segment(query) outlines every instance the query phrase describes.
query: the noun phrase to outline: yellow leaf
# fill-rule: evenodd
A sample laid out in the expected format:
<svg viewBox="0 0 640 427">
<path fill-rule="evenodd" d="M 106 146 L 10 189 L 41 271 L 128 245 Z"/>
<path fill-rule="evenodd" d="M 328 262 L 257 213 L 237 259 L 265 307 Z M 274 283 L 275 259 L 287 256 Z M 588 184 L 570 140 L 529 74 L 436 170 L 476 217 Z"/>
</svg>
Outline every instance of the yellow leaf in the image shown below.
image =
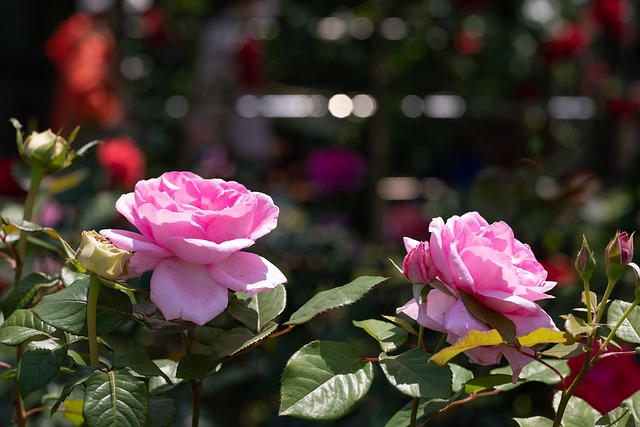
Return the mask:
<svg viewBox="0 0 640 427">
<path fill-rule="evenodd" d="M 535 330 L 523 336 L 517 337 L 518 343 L 524 347 L 531 347 L 543 343 L 553 343 L 572 344 L 575 340 L 571 335 L 565 332 L 549 329 L 544 327 Z"/>
<path fill-rule="evenodd" d="M 454 357 L 460 353 L 480 346 L 493 346 L 505 343 L 499 332 L 493 328 L 492 330 L 484 332 L 473 330 L 471 331 L 455 344 L 445 348 L 433 356 L 429 359 L 442 366 Z"/>
<path fill-rule="evenodd" d="M 82 414 L 83 400 L 79 399 L 64 399 L 65 409 L 63 416 L 67 419 L 71 421 L 75 426 L 81 426 L 84 422 Z"/>
</svg>

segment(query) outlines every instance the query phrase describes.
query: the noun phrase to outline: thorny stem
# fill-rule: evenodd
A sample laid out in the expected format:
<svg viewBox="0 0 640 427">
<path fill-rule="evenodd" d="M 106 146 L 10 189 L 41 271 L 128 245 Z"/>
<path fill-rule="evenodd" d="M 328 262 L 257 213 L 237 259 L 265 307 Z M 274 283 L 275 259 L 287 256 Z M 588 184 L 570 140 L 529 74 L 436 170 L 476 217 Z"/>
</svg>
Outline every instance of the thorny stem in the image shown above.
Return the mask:
<svg viewBox="0 0 640 427">
<path fill-rule="evenodd" d="M 423 427 L 436 416 L 448 410 L 453 407 L 467 403 L 481 397 L 490 396 L 496 395 L 502 391 L 499 389 L 495 389 L 490 391 L 480 393 L 476 392 L 471 393 L 468 397 L 450 403 L 446 406 L 438 411 L 430 417 L 420 426 Z"/>
</svg>

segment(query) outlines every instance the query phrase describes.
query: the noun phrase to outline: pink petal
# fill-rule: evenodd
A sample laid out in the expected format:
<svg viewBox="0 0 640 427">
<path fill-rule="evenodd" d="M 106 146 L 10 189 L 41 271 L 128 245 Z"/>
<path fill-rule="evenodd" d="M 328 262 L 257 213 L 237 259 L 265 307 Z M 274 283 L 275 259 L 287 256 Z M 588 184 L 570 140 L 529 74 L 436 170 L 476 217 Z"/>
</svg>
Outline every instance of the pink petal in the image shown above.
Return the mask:
<svg viewBox="0 0 640 427">
<path fill-rule="evenodd" d="M 403 240 L 404 246 L 407 252 L 408 253 L 417 246 L 420 242 L 417 240 L 408 237 L 404 237 Z"/>
<path fill-rule="evenodd" d="M 231 290 L 244 292 L 249 295 L 253 295 L 261 291 L 275 288 L 277 285 L 288 282 L 286 278 L 280 270 L 267 260 L 255 254 L 244 252 L 236 252 L 221 262 L 209 266 L 209 270 L 213 278 L 220 283 L 226 286 Z"/>
<path fill-rule="evenodd" d="M 125 230 L 113 229 L 104 229 L 99 232 L 100 234 L 108 238 L 118 248 L 132 252 L 145 252 L 149 256 L 154 256 L 158 258 L 164 258 L 172 255 L 167 250 L 157 245 L 152 239 L 137 233 Z"/>
<path fill-rule="evenodd" d="M 184 238 L 177 236 L 168 238 L 164 242 L 165 247 L 179 258 L 192 263 L 201 264 L 211 264 L 221 262 L 230 255 L 254 244 L 254 241 L 247 239 L 239 239 L 217 243 L 205 240 L 197 239 Z"/>
<path fill-rule="evenodd" d="M 190 263 L 174 258 L 169 258 L 158 263 L 152 275 L 150 284 L 151 290 L 151 299 L 159 309 L 167 320 L 180 319 L 191 321 L 199 325 L 203 325 L 214 318 L 226 309 L 228 302 L 228 289 L 212 278 L 206 266 Z"/>
</svg>

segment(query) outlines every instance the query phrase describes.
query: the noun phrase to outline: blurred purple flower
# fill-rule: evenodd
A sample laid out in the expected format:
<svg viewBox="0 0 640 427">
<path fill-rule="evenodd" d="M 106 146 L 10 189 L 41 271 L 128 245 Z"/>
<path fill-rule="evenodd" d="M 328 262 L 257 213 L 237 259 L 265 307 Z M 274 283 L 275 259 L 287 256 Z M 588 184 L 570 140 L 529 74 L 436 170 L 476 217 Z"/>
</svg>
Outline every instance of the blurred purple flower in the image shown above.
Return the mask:
<svg viewBox="0 0 640 427">
<path fill-rule="evenodd" d="M 365 169 L 365 162 L 362 156 L 353 150 L 345 147 L 331 147 L 315 150 L 308 158 L 306 164 L 306 172 L 308 177 L 312 183 L 321 193 L 332 195 L 353 192 L 361 188 L 363 181 Z"/>
</svg>

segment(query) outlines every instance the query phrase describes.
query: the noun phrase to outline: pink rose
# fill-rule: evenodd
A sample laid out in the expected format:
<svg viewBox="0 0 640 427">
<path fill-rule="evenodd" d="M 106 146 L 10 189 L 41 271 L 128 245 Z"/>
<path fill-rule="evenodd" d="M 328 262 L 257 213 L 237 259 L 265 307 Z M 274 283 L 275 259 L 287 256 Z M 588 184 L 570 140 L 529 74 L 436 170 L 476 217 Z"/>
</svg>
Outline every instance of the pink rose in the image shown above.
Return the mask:
<svg viewBox="0 0 640 427">
<path fill-rule="evenodd" d="M 460 217 L 454 216 L 445 222 L 440 218 L 433 219 L 429 227 L 431 259 L 438 273 L 438 277 L 450 290 L 453 295 L 459 295 L 458 289 L 472 295 L 487 308 L 505 314 L 509 313 L 522 315 L 539 312 L 540 308 L 534 301 L 551 298 L 546 292 L 554 287 L 557 283 L 546 280 L 547 272 L 535 257 L 529 246 L 516 240 L 510 227 L 505 222 L 497 222 L 490 224 L 476 212 L 469 212 Z"/>
<path fill-rule="evenodd" d="M 150 282 L 151 299 L 167 319 L 183 319 L 202 325 L 224 311 L 228 304 L 228 291 L 241 291 L 251 295 L 286 282 L 286 278 L 277 267 L 258 255 L 241 251 L 276 227 L 279 210 L 268 195 L 250 191 L 240 184 L 219 179 L 204 179 L 190 172 L 168 172 L 157 178 L 138 182 L 133 193 L 122 194 L 115 207 L 140 233 L 121 230 L 102 230 L 101 234 L 107 237 L 118 247 L 135 253 L 129 263 L 130 278 L 154 269 Z"/>
<path fill-rule="evenodd" d="M 469 312 L 460 297 L 460 290 L 471 295 L 487 308 L 502 314 L 515 324 L 517 336 L 521 336 L 542 327 L 556 329 L 552 319 L 535 301 L 552 297 L 544 293 L 556 284 L 546 280 L 547 273 L 537 260 L 528 246 L 515 239 L 511 228 L 503 222 L 489 224 L 475 211 L 459 217 L 454 216 L 445 223 L 441 218 L 434 218 L 429 227 L 431 234 L 429 244 L 430 259 L 437 273 L 437 279 L 444 285 L 443 289 L 434 289 L 429 292 L 427 299 L 419 304 L 413 299 L 397 310 L 417 320 L 422 326 L 448 334 L 447 341 L 453 345 L 472 330 L 486 331 L 491 328 L 477 319 Z M 512 366 L 514 381 L 518 378 L 521 368 L 533 360 L 511 347 L 504 345 L 489 347 L 479 347 L 465 352 L 473 364 L 496 364 L 504 355 Z"/>
</svg>

